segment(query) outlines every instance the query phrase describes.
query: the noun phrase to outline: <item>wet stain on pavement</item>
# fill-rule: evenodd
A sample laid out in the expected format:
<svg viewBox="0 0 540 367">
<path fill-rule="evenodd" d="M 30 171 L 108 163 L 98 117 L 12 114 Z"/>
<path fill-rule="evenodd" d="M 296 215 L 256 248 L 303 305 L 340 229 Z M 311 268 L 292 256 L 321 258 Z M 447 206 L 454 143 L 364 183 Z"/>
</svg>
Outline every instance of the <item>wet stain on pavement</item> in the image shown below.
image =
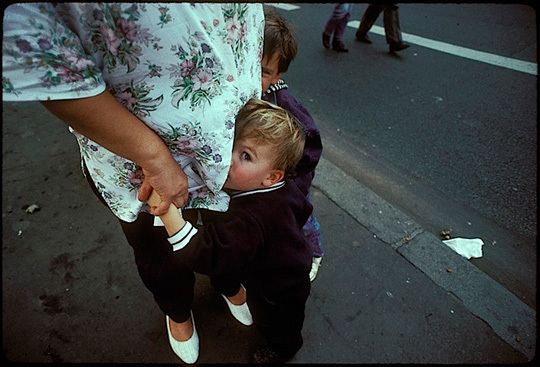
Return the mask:
<svg viewBox="0 0 540 367">
<path fill-rule="evenodd" d="M 69 283 L 73 282 L 73 276 L 71 270 L 73 270 L 76 261 L 70 259 L 71 255 L 67 253 L 64 253 L 52 259 L 49 270 L 54 274 L 61 275 L 57 270 L 63 267 L 65 271 L 63 275 L 65 282 Z"/>
<path fill-rule="evenodd" d="M 64 310 L 61 304 L 61 299 L 62 297 L 58 295 L 48 295 L 44 294 L 39 297 L 39 299 L 43 301 L 42 302 L 43 306 L 45 307 L 44 312 L 50 315 L 55 315 L 63 312 Z"/>
<path fill-rule="evenodd" d="M 51 295 L 45 294 L 40 295 L 39 298 L 43 307 L 44 307 L 43 312 L 49 315 L 53 316 L 58 314 L 63 313 L 70 315 L 76 315 L 80 312 L 77 307 L 73 305 L 67 304 L 63 298 L 64 293 Z"/>
<path fill-rule="evenodd" d="M 91 249 L 82 255 L 82 261 L 84 261 L 96 254 L 104 248 L 104 245 L 101 245 Z M 104 243 L 99 239 L 102 239 L 103 235 L 101 233 L 100 236 L 97 241 L 99 243 Z"/>
<path fill-rule="evenodd" d="M 345 319 L 347 322 L 351 322 L 355 320 L 358 316 L 362 314 L 362 310 L 358 310 L 354 315 L 349 315 L 345 316 Z"/>
<path fill-rule="evenodd" d="M 328 324 L 331 329 L 335 329 L 335 327 L 332 321 L 328 315 L 323 314 L 323 317 L 324 319 Z"/>
<path fill-rule="evenodd" d="M 54 338 L 63 342 L 64 343 L 69 343 L 70 341 L 66 336 L 58 331 L 53 329 L 49 332 L 49 336 L 50 338 Z"/>
</svg>

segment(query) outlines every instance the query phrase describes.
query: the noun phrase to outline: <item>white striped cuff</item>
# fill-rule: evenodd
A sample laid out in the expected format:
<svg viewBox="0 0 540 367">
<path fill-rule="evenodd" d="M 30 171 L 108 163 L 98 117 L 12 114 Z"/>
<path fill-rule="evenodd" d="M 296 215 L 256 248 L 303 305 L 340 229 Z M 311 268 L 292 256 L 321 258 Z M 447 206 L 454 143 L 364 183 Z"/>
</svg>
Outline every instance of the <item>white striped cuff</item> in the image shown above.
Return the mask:
<svg viewBox="0 0 540 367">
<path fill-rule="evenodd" d="M 190 240 L 198 231 L 190 222 L 186 221 L 185 225 L 175 234 L 167 239 L 172 246 L 173 251 L 177 251 L 183 248 L 188 244 Z"/>
</svg>

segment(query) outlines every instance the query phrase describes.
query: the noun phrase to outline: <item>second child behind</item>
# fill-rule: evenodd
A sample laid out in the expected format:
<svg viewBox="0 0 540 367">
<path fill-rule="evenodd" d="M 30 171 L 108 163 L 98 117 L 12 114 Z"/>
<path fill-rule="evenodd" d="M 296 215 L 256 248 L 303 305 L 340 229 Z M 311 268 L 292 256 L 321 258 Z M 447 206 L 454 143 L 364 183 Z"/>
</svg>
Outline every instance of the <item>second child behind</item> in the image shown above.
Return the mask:
<svg viewBox="0 0 540 367">
<path fill-rule="evenodd" d="M 262 72 L 262 86 L 263 94 L 262 99 L 270 102 L 283 108 L 295 117 L 302 127 L 306 135 L 305 148 L 301 159 L 296 168 L 296 176 L 294 180 L 311 203 L 311 186 L 315 173 L 315 169 L 321 157 L 323 148 L 319 129 L 308 111 L 293 95 L 281 77 L 288 70 L 291 63 L 296 57 L 298 46 L 291 24 L 273 9 L 264 7 L 265 23 L 264 42 L 261 66 Z M 317 275 L 324 251 L 321 239 L 320 226 L 313 212 L 303 229 L 303 230 L 314 252 L 310 280 L 313 281 Z"/>
</svg>

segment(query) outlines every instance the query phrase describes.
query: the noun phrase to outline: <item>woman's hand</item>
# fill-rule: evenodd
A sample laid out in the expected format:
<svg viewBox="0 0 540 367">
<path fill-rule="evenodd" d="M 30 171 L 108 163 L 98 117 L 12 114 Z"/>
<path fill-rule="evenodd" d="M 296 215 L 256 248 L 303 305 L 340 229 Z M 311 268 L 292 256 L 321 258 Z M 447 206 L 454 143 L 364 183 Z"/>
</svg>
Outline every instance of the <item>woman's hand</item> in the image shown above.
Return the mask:
<svg viewBox="0 0 540 367">
<path fill-rule="evenodd" d="M 187 177 L 178 164 L 168 152 L 168 157 L 165 155 L 156 160 L 155 164 L 150 165 L 142 168 L 144 175 L 144 179 L 139 191 L 138 200 L 145 202 L 149 199 L 152 189 L 158 193 L 162 200 L 160 204 L 153 212 L 154 215 L 159 216 L 164 215 L 168 210 L 171 202 L 178 208 L 183 207 L 188 198 L 188 184 Z"/>
</svg>

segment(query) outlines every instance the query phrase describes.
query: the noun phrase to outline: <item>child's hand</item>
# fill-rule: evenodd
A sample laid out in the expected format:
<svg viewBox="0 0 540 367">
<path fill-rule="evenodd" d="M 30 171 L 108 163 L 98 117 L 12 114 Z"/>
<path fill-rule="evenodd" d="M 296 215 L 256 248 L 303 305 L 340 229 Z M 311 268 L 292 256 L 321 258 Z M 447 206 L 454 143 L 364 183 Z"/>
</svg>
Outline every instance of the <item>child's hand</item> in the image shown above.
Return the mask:
<svg viewBox="0 0 540 367">
<path fill-rule="evenodd" d="M 152 190 L 147 202 L 149 204 L 151 211 L 152 214 L 157 215 L 155 214 L 155 210 L 161 203 L 161 199 L 159 195 L 158 195 L 156 191 Z M 170 211 L 171 207 L 174 207 L 174 204 L 171 204 L 169 208 Z"/>
<path fill-rule="evenodd" d="M 156 191 L 159 193 L 160 201 L 153 209 L 153 214 L 160 216 L 166 213 L 169 208 L 171 203 L 180 209 L 185 204 L 188 198 L 188 182 L 187 177 L 183 171 L 170 154 L 162 154 L 153 164 L 141 167 L 145 177 L 139 190 L 138 197 L 139 201 L 148 201 L 152 191 Z"/>
<path fill-rule="evenodd" d="M 163 214 L 159 216 L 162 221 L 169 236 L 173 236 L 175 234 L 186 224 L 182 216 L 174 204 L 171 203 L 168 210 Z M 156 215 L 156 209 L 162 202 L 161 198 L 156 191 L 153 190 L 148 198 L 147 202 L 150 206 L 152 214 Z"/>
</svg>

